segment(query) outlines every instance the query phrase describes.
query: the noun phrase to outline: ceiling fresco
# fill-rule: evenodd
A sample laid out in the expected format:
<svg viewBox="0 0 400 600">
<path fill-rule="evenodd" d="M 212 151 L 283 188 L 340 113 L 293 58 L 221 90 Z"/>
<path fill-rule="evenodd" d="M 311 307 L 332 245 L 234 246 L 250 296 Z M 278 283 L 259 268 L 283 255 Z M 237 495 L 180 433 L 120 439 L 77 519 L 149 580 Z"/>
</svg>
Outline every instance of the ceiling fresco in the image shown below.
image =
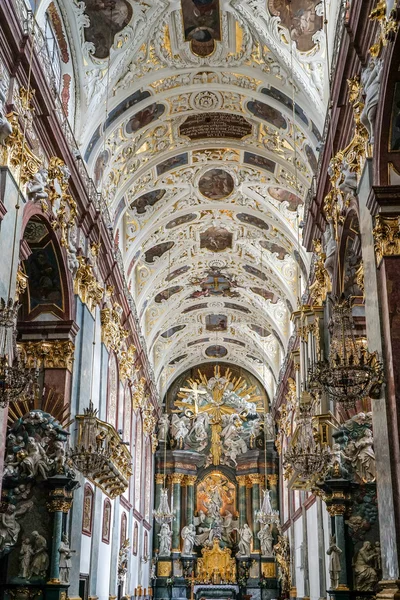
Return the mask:
<svg viewBox="0 0 400 600">
<path fill-rule="evenodd" d="M 82 49 L 76 53 L 77 86 L 80 110 L 75 116 L 76 134 L 89 170 L 106 199 L 125 266 L 128 284 L 133 296 L 161 396 L 175 378 L 195 365 L 221 360 L 247 370 L 262 383 L 271 399 L 292 330 L 290 314 L 305 287 L 311 260 L 299 243 L 305 200 L 316 170 L 329 92 L 326 55 L 327 34 L 332 44 L 339 1 L 327 0 L 328 25 L 323 29 L 322 3 L 317 0 L 127 0 L 116 0 L 111 11 L 108 2 L 60 0 L 71 24 L 71 40 Z"/>
</svg>

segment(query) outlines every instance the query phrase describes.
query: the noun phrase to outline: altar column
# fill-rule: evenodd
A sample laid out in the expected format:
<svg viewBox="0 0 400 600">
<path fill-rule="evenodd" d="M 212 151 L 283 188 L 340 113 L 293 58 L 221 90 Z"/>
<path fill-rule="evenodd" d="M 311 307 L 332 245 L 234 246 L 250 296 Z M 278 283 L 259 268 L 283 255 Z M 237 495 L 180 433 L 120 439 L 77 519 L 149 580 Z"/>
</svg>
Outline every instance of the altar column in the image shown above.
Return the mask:
<svg viewBox="0 0 400 600">
<path fill-rule="evenodd" d="M 154 505 L 156 510 L 158 509 L 160 502 L 161 495 L 161 491 L 165 484 L 165 480 L 166 476 L 159 473 L 155 475 L 155 498 Z M 154 520 L 154 531 L 153 542 L 154 550 L 159 551 L 159 539 L 158 535 L 160 531 L 160 525 Z"/>
<path fill-rule="evenodd" d="M 267 476 L 268 486 L 271 493 L 271 505 L 272 509 L 277 510 L 279 510 L 279 506 L 278 489 L 277 485 L 278 483 L 278 474 L 268 474 Z"/>
<path fill-rule="evenodd" d="M 253 549 L 256 553 L 260 551 L 260 542 L 257 536 L 260 529 L 260 525 L 257 520 L 257 514 L 260 509 L 260 485 L 262 485 L 264 478 L 261 474 L 250 474 L 249 478 L 252 484 L 251 492 L 252 500 L 252 513 L 253 545 Z"/>
<path fill-rule="evenodd" d="M 172 523 L 172 553 L 180 553 L 180 535 L 181 513 L 181 485 L 185 475 L 180 473 L 175 473 L 171 475 L 171 479 L 173 494 L 173 505 L 174 519 Z"/>
<path fill-rule="evenodd" d="M 239 516 L 239 527 L 243 527 L 246 522 L 246 475 L 241 475 L 237 477 L 239 488 L 238 500 Z"/>
<path fill-rule="evenodd" d="M 186 475 L 187 496 L 186 519 L 186 525 L 193 524 L 194 520 L 194 508 L 195 510 L 194 502 L 195 498 L 194 497 L 194 487 L 197 477 L 193 475 Z"/>
</svg>

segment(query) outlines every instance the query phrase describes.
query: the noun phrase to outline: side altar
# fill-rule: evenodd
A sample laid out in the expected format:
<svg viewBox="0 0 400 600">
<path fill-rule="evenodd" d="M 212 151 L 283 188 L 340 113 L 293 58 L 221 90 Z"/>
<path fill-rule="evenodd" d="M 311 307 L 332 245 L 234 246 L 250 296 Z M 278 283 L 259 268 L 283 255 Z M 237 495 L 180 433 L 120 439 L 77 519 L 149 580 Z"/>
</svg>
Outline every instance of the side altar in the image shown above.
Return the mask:
<svg viewBox="0 0 400 600">
<path fill-rule="evenodd" d="M 156 455 L 155 516 L 154 542 L 155 560 L 153 572 L 154 593 L 157 598 L 185 598 L 201 589 L 205 598 L 234 598 L 236 593 L 252 595 L 256 600 L 262 596 L 264 600 L 277 597 L 279 593 L 279 575 L 274 547 L 278 544 L 279 531 L 277 456 L 274 446 L 274 429 L 267 409 L 268 400 L 262 387 L 253 376 L 236 374 L 229 368 L 214 367 L 213 371 L 205 372 L 208 365 L 203 365 L 195 377 L 183 376 L 167 398 L 165 412 L 160 419 L 158 435 L 159 445 Z"/>
</svg>

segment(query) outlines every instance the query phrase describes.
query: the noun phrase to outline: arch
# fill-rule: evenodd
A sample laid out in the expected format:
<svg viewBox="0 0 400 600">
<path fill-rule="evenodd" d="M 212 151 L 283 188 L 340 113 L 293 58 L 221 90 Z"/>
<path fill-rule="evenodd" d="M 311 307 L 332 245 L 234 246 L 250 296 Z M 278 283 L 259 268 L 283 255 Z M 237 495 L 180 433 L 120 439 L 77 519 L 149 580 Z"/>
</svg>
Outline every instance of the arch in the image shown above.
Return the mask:
<svg viewBox="0 0 400 600">
<path fill-rule="evenodd" d="M 119 390 L 119 378 L 117 358 L 114 352 L 111 352 L 109 357 L 108 372 L 107 408 L 107 422 L 112 425 L 116 429 L 117 427 L 118 410 Z"/>
<path fill-rule="evenodd" d="M 84 490 L 83 505 L 82 528 L 82 534 L 89 536 L 93 535 L 92 534 L 93 521 L 94 499 L 94 491 L 91 485 L 85 482 Z"/>
</svg>

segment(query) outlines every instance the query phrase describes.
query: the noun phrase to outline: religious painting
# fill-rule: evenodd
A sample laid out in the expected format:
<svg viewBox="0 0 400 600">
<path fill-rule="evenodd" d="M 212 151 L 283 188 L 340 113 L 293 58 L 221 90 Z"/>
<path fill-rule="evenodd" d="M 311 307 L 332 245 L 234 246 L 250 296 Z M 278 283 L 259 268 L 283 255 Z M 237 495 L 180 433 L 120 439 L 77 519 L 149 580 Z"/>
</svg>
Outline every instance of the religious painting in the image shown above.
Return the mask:
<svg viewBox="0 0 400 600">
<path fill-rule="evenodd" d="M 205 320 L 206 326 L 206 330 L 212 332 L 223 331 L 227 331 L 227 316 L 219 314 L 210 314 L 206 316 Z"/>
<path fill-rule="evenodd" d="M 252 124 L 240 115 L 225 113 L 211 112 L 209 113 L 202 113 L 188 116 L 183 124 L 179 128 L 179 134 L 192 140 L 216 138 L 242 139 L 252 133 Z"/>
<path fill-rule="evenodd" d="M 63 302 L 63 287 L 59 265 L 53 242 L 49 238 L 49 231 L 45 227 L 45 238 L 41 240 L 35 245 L 27 240 L 31 250 L 31 254 L 24 263 L 24 270 L 28 278 L 28 308 L 29 312 L 38 307 L 50 306 L 53 305 L 61 311 L 64 311 Z"/>
<path fill-rule="evenodd" d="M 389 151 L 394 152 L 400 151 L 400 82 L 396 82 L 395 86 L 392 106 L 391 123 L 390 140 L 389 147 Z"/>
<path fill-rule="evenodd" d="M 171 170 L 188 164 L 188 154 L 184 153 L 171 158 L 167 159 L 161 163 L 156 166 L 157 176 L 159 176 Z"/>
<path fill-rule="evenodd" d="M 110 500 L 107 497 L 104 501 L 103 508 L 102 531 L 102 541 L 107 544 L 109 544 L 110 540 L 111 520 L 111 516 L 112 508 Z"/>
<path fill-rule="evenodd" d="M 85 41 L 94 45 L 93 57 L 103 59 L 108 57 L 111 48 L 114 42 L 115 35 L 123 30 L 129 23 L 132 17 L 133 11 L 130 3 L 126 0 L 113 0 L 113 2 L 109 2 L 102 0 L 85 0 L 85 14 L 89 17 L 90 25 L 84 28 L 84 33 Z"/>
<path fill-rule="evenodd" d="M 289 206 L 289 210 L 296 211 L 299 205 L 303 204 L 303 201 L 296 195 L 282 188 L 276 187 L 269 187 L 268 192 L 271 196 L 271 197 L 280 202 L 288 202 Z"/>
<path fill-rule="evenodd" d="M 292 0 L 290 3 L 285 0 L 268 0 L 268 7 L 272 15 L 280 17 L 281 24 L 289 30 L 292 41 L 296 43 L 297 47 L 300 52 L 307 52 L 313 49 L 315 45 L 313 38 L 314 34 L 323 28 L 323 17 L 317 13 L 316 7 L 321 4 L 320 0 Z"/>
<path fill-rule="evenodd" d="M 265 157 L 248 152 L 244 152 L 244 163 L 248 164 L 252 166 L 260 168 L 274 174 L 276 163 L 269 159 Z"/>
<path fill-rule="evenodd" d="M 287 127 L 287 123 L 281 112 L 269 105 L 257 100 L 253 101 L 249 101 L 247 104 L 247 109 L 256 117 L 270 124 L 279 129 L 284 129 Z"/>
<path fill-rule="evenodd" d="M 125 100 L 119 104 L 110 112 L 106 122 L 106 129 L 114 121 L 118 119 L 123 113 L 127 111 L 133 106 L 144 100 L 149 97 L 150 97 L 150 93 L 147 91 L 143 91 L 139 90 L 130 96 Z"/>
<path fill-rule="evenodd" d="M 142 214 L 146 212 L 147 207 L 155 205 L 158 201 L 162 199 L 166 192 L 165 190 L 155 190 L 148 192 L 141 196 L 131 203 L 130 208 L 131 210 L 136 209 L 138 214 Z"/>
<path fill-rule="evenodd" d="M 187 357 L 187 354 L 183 354 L 173 359 L 169 362 L 169 365 L 173 366 L 173 365 L 177 364 L 183 360 L 183 359 Z"/>
<path fill-rule="evenodd" d="M 214 52 L 215 41 L 221 41 L 221 25 L 220 4 L 219 0 L 181 0 L 181 4 L 185 42 L 190 42 L 191 50 L 195 55 L 202 57 L 210 56 Z"/>
<path fill-rule="evenodd" d="M 176 333 L 180 331 L 186 327 L 186 325 L 178 325 L 170 328 L 160 335 L 165 339 L 168 339 L 174 335 Z"/>
<path fill-rule="evenodd" d="M 281 91 L 274 87 L 269 88 L 263 88 L 260 92 L 274 99 L 284 105 L 292 112 L 293 110 L 293 103 L 292 99 Z M 308 119 L 305 113 L 301 107 L 295 102 L 295 114 L 307 125 L 309 124 Z"/>
<path fill-rule="evenodd" d="M 172 229 L 195 220 L 197 218 L 197 214 L 192 213 L 191 214 L 183 215 L 173 220 L 168 222 L 165 226 L 166 229 Z"/>
<path fill-rule="evenodd" d="M 256 268 L 251 265 L 244 265 L 243 269 L 250 274 L 255 276 L 260 279 L 264 281 L 268 281 L 268 277 L 260 270 Z"/>
<path fill-rule="evenodd" d="M 176 269 L 167 275 L 165 279 L 169 282 L 170 281 L 174 279 L 187 272 L 191 268 L 188 264 L 177 269 Z"/>
<path fill-rule="evenodd" d="M 182 311 L 183 313 L 184 314 L 198 310 L 204 309 L 208 307 L 209 306 L 205 303 L 203 304 L 198 304 L 192 305 Z"/>
<path fill-rule="evenodd" d="M 97 187 L 101 187 L 103 180 L 104 173 L 109 163 L 110 157 L 110 152 L 106 149 L 101 152 L 97 158 L 95 163 L 94 170 L 94 182 Z"/>
<path fill-rule="evenodd" d="M 265 249 L 272 253 L 278 254 L 277 255 L 280 260 L 284 259 L 287 254 L 288 254 L 287 250 L 278 244 L 271 242 L 267 240 L 262 240 L 261 242 L 260 240 L 260 245 Z"/>
<path fill-rule="evenodd" d="M 258 325 L 254 324 L 252 324 L 251 323 L 250 328 L 261 337 L 265 337 L 269 336 L 271 332 L 267 329 Z"/>
<path fill-rule="evenodd" d="M 167 252 L 174 246 L 174 242 L 164 242 L 151 248 L 145 252 L 145 261 L 148 263 L 153 263 L 155 259 L 160 257 Z"/>
<path fill-rule="evenodd" d="M 223 346 L 217 344 L 208 347 L 205 352 L 206 356 L 212 358 L 221 358 L 225 357 L 228 353 L 227 349 Z"/>
<path fill-rule="evenodd" d="M 318 166 L 318 162 L 314 152 L 311 147 L 310 147 L 307 143 L 304 148 L 309 164 L 312 170 L 314 175 L 316 174 Z"/>
<path fill-rule="evenodd" d="M 191 347 L 195 345 L 197 345 L 201 343 L 205 343 L 210 341 L 210 338 L 200 338 L 202 339 L 195 340 L 187 344 L 187 347 Z"/>
<path fill-rule="evenodd" d="M 311 121 L 311 130 L 313 134 L 316 138 L 318 142 L 321 142 L 322 140 L 321 134 L 320 134 L 319 130 L 313 121 Z"/>
<path fill-rule="evenodd" d="M 225 301 L 224 305 L 227 309 L 228 308 L 235 310 L 240 311 L 247 314 L 251 312 L 248 308 L 234 303 L 226 302 Z"/>
<path fill-rule="evenodd" d="M 220 200 L 229 196 L 234 191 L 234 181 L 232 176 L 224 170 L 220 169 L 211 169 L 201 176 L 199 180 L 199 190 L 203 196 L 212 200 Z"/>
<path fill-rule="evenodd" d="M 107 422 L 111 424 L 115 428 L 117 428 L 118 400 L 118 366 L 116 356 L 114 352 L 112 352 L 109 358 L 108 377 L 108 381 L 107 414 Z"/>
<path fill-rule="evenodd" d="M 244 347 L 247 345 L 239 340 L 234 339 L 230 338 L 223 338 L 224 343 L 225 342 L 235 344 Z"/>
<path fill-rule="evenodd" d="M 122 547 L 123 543 L 126 541 L 127 537 L 127 516 L 125 511 L 122 511 L 121 519 L 120 532 L 120 547 Z"/>
<path fill-rule="evenodd" d="M 133 537 L 132 550 L 132 554 L 137 555 L 138 551 L 138 524 L 136 520 L 134 523 Z"/>
<path fill-rule="evenodd" d="M 162 302 L 167 300 L 173 295 L 179 292 L 184 288 L 180 286 L 174 286 L 169 288 L 162 291 L 155 296 L 155 302 L 158 303 L 162 303 Z"/>
<path fill-rule="evenodd" d="M 125 128 L 127 134 L 131 134 L 136 132 L 140 129 L 148 125 L 159 118 L 165 111 L 165 107 L 161 104 L 154 103 L 149 106 L 143 109 L 131 117 L 127 123 Z"/>
<path fill-rule="evenodd" d="M 236 218 L 240 221 L 266 231 L 269 229 L 269 226 L 266 222 L 259 218 L 247 213 L 239 213 Z"/>
<path fill-rule="evenodd" d="M 255 287 L 250 287 L 251 291 L 267 300 L 269 300 L 273 301 L 274 297 L 274 294 L 271 292 L 263 288 Z"/>
<path fill-rule="evenodd" d="M 93 509 L 94 493 L 92 488 L 87 482 L 84 487 L 83 509 L 82 524 L 82 533 L 85 535 L 90 536 L 92 535 L 93 515 Z"/>
<path fill-rule="evenodd" d="M 200 234 L 200 249 L 205 248 L 213 252 L 220 252 L 232 247 L 232 243 L 233 235 L 227 230 L 221 227 L 211 227 Z"/>
<path fill-rule="evenodd" d="M 228 512 L 235 518 L 237 514 L 236 499 L 236 487 L 221 471 L 213 471 L 198 483 L 196 487 L 196 511 L 197 515 L 201 514 L 201 511 L 207 515 L 212 501 L 212 496 L 218 494 L 218 503 L 221 516 Z"/>
</svg>

